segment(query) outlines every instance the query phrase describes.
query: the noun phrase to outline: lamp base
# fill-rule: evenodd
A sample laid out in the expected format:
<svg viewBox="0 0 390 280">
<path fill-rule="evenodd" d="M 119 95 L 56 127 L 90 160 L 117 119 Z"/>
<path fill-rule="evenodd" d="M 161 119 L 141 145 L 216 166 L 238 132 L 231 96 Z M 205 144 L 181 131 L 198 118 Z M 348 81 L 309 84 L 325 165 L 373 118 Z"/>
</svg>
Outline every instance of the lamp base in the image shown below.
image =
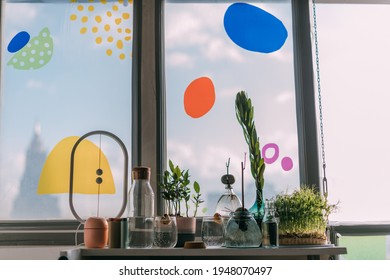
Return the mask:
<svg viewBox="0 0 390 280">
<path fill-rule="evenodd" d="M 103 248 L 107 245 L 108 241 L 108 223 L 106 219 L 99 217 L 91 217 L 86 220 L 86 221 L 84 225 L 84 239 L 85 247 L 88 248 Z"/>
</svg>

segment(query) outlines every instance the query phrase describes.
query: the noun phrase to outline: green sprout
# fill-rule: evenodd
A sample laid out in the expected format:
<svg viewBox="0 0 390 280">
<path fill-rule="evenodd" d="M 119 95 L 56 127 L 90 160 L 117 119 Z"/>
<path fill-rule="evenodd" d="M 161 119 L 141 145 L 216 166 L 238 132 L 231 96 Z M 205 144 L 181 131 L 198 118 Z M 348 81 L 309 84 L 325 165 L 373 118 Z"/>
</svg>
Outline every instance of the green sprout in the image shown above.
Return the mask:
<svg viewBox="0 0 390 280">
<path fill-rule="evenodd" d="M 282 193 L 276 196 L 275 205 L 277 213 L 279 217 L 279 237 L 304 237 L 311 238 L 326 239 L 326 231 L 328 224 L 328 216 L 337 209 L 337 204 L 328 204 L 327 199 L 322 196 L 319 192 L 315 191 L 313 186 L 302 185 L 300 189 L 295 191 L 291 194 Z"/>
</svg>

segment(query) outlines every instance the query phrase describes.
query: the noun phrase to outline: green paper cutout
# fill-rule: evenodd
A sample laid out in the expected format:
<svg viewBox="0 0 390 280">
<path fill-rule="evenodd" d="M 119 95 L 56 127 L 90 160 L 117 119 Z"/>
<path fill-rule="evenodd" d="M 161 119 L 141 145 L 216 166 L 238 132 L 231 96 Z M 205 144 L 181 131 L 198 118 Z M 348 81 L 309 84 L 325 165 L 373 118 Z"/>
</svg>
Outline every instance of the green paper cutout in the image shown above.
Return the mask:
<svg viewBox="0 0 390 280">
<path fill-rule="evenodd" d="M 47 27 L 42 29 L 38 36 L 31 38 L 27 45 L 25 46 L 12 57 L 6 65 L 12 66 L 16 69 L 23 70 L 38 69 L 42 67 L 48 63 L 51 59 L 53 54 L 53 39 L 51 38 L 49 29 Z"/>
</svg>

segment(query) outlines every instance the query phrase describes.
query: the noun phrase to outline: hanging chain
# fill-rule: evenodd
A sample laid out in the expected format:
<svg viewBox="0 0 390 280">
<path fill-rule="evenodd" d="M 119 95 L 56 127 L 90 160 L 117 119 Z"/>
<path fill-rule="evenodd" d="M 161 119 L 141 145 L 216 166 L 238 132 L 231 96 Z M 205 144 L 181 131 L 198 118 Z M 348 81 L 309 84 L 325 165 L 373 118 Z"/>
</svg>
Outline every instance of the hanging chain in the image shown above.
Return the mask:
<svg viewBox="0 0 390 280">
<path fill-rule="evenodd" d="M 321 89 L 320 78 L 320 74 L 319 51 L 318 44 L 317 23 L 316 6 L 316 2 L 317 1 L 313 0 L 313 22 L 314 32 L 315 48 L 316 66 L 317 80 L 318 102 L 319 109 L 320 129 L 321 145 L 322 157 L 323 179 L 322 178 L 323 188 L 323 193 L 326 198 L 328 195 L 328 189 L 326 173 L 325 147 L 324 140 L 324 128 L 323 123 L 322 100 Z"/>
</svg>

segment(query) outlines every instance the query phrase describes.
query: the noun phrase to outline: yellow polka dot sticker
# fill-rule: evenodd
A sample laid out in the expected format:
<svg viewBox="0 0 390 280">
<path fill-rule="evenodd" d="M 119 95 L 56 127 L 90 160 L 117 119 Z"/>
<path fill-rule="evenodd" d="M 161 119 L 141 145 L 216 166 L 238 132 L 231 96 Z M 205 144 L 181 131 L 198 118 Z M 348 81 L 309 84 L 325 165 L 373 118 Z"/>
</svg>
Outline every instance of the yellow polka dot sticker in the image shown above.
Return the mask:
<svg viewBox="0 0 390 280">
<path fill-rule="evenodd" d="M 93 43 L 97 45 L 100 48 L 104 48 L 102 54 L 122 60 L 131 59 L 132 29 L 132 13 L 133 11 L 132 0 L 120 0 L 116 1 L 100 0 L 94 0 L 82 1 L 70 0 L 70 2 L 74 4 L 69 19 L 72 23 L 78 26 L 79 34 L 85 38 L 89 38 L 89 34 L 93 39 Z"/>
</svg>

